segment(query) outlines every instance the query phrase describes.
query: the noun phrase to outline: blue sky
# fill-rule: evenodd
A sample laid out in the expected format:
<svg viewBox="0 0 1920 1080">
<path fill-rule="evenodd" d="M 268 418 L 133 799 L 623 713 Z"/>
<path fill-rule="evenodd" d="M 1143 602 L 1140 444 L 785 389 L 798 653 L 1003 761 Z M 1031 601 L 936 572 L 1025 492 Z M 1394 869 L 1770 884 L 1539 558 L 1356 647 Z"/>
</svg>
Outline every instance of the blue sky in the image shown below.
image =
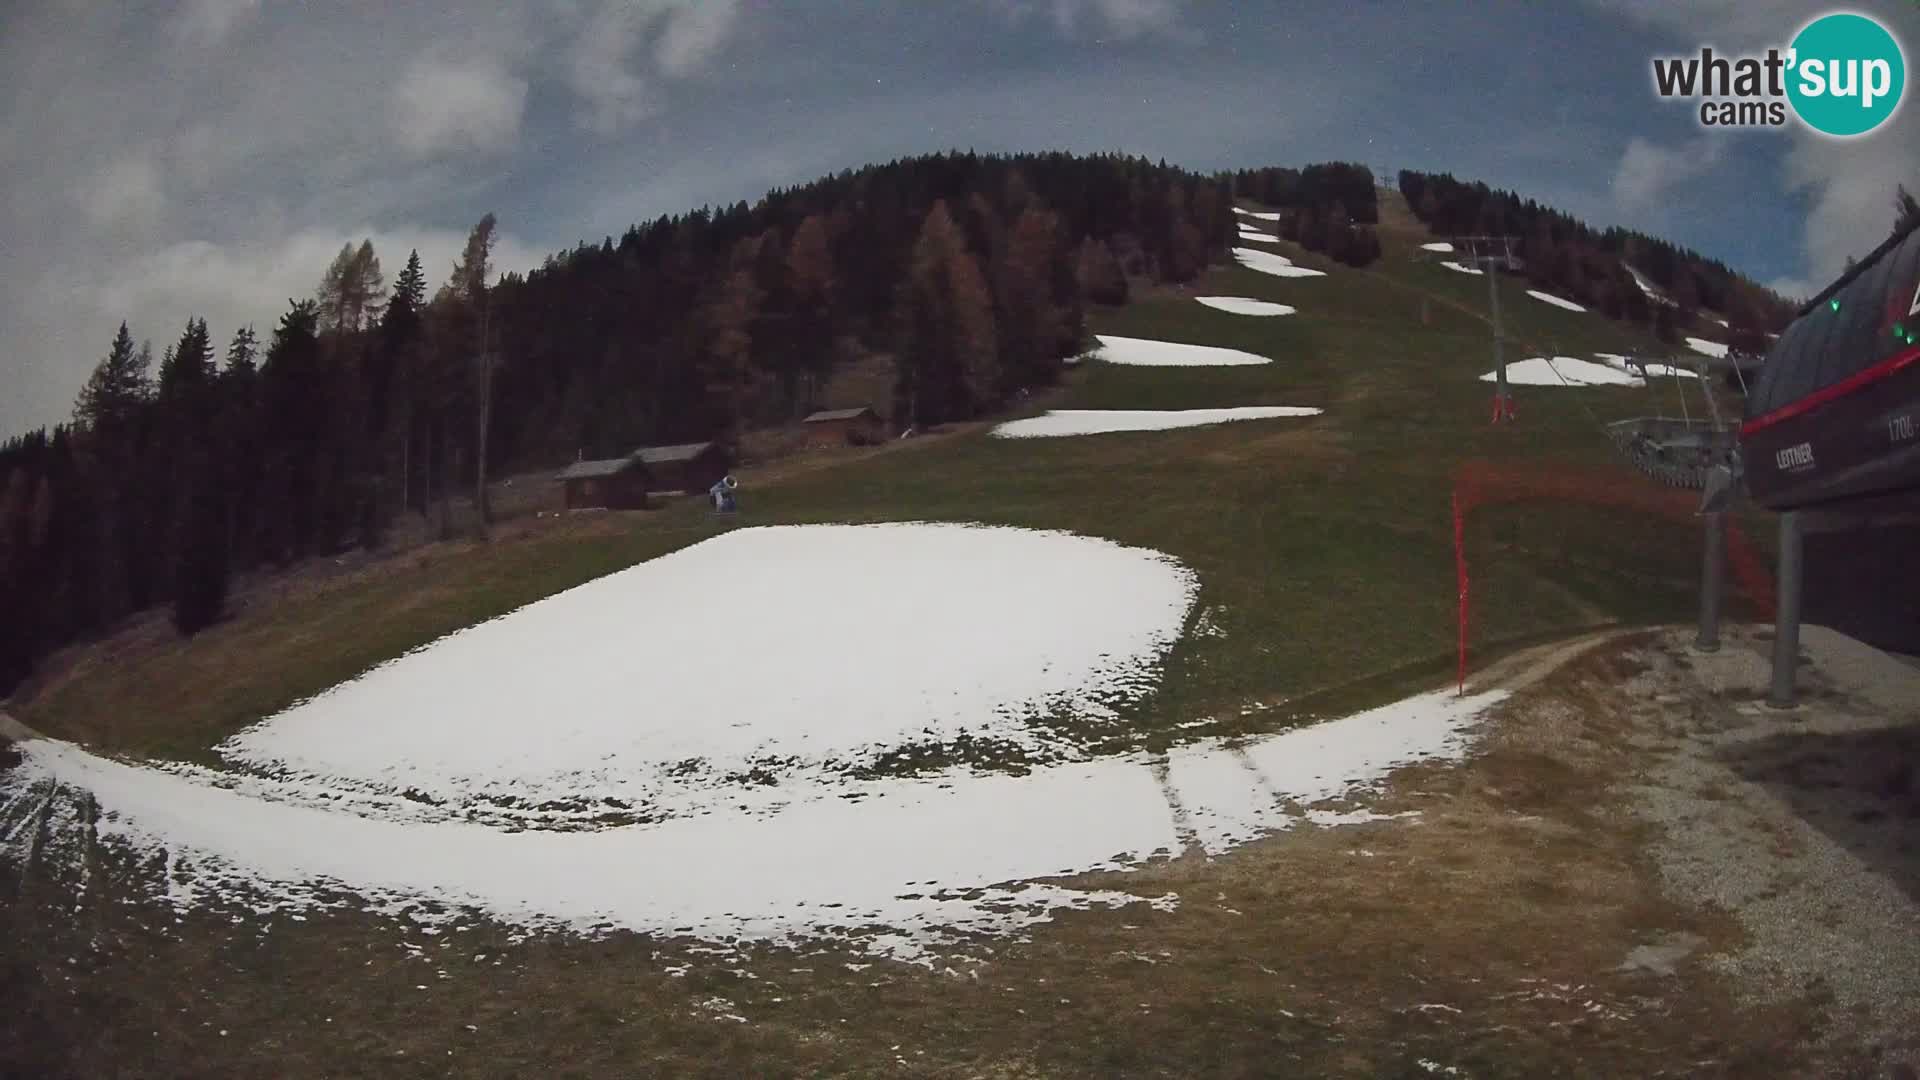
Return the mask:
<svg viewBox="0 0 1920 1080">
<path fill-rule="evenodd" d="M 1765 0 L 1432 4 L 1357 2 L 1229 4 L 1190 0 L 929 0 L 907 3 L 740 0 L 518 0 L 493 6 L 416 2 L 381 11 L 254 0 L 194 0 L 152 9 L 60 0 L 10 6 L 0 17 L 0 237 L 0 435 L 61 418 L 122 317 L 159 347 L 197 314 L 223 339 L 243 321 L 269 328 L 289 297 L 308 295 L 341 242 L 370 235 L 392 272 L 418 246 L 437 285 L 471 221 L 490 209 L 502 220 L 501 265 L 525 269 L 548 252 L 623 231 L 632 221 L 746 198 L 843 168 L 936 149 L 1133 151 L 1203 169 L 1337 159 L 1450 172 L 1522 191 L 1600 224 L 1622 223 L 1670 237 L 1789 290 L 1817 287 L 1886 233 L 1894 184 L 1920 185 L 1920 110 L 1909 106 L 1876 134 L 1841 145 L 1799 130 L 1703 131 L 1690 108 L 1653 97 L 1651 56 L 1782 44 L 1824 5 Z M 1853 5 L 1920 43 L 1920 6 L 1886 0 Z"/>
</svg>

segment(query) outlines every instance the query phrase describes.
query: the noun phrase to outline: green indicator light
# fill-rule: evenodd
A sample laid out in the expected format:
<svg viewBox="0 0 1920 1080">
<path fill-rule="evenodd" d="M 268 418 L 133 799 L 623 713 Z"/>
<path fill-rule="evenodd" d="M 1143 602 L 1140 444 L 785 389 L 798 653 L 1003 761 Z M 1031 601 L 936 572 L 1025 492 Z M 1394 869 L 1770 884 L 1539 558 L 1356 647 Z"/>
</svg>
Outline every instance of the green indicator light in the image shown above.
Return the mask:
<svg viewBox="0 0 1920 1080">
<path fill-rule="evenodd" d="M 1893 335 L 1897 340 L 1907 336 L 1907 332 L 1902 324 L 1896 323 L 1892 328 Z"/>
<path fill-rule="evenodd" d="M 1830 301 L 1830 306 L 1833 311 L 1838 312 L 1842 306 L 1838 299 L 1834 299 Z"/>
</svg>

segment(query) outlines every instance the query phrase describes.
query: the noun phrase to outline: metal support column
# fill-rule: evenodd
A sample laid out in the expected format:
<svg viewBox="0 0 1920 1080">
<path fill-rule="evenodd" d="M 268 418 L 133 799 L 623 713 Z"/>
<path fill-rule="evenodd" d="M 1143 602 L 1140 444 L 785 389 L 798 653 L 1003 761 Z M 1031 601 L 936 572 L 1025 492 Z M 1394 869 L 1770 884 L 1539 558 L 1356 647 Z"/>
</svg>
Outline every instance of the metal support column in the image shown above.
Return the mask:
<svg viewBox="0 0 1920 1080">
<path fill-rule="evenodd" d="M 1778 588 L 1775 636 L 1773 647 L 1771 687 L 1767 704 L 1776 709 L 1790 709 L 1796 705 L 1796 672 L 1799 656 L 1799 640 L 1804 563 L 1802 522 L 1800 512 L 1788 512 L 1781 516 L 1779 543 Z"/>
<path fill-rule="evenodd" d="M 1493 356 L 1496 373 L 1496 394 L 1494 406 L 1494 422 L 1512 419 L 1511 395 L 1503 352 L 1503 330 L 1498 295 L 1499 266 L 1490 258 L 1480 263 L 1489 281 L 1490 308 L 1493 336 Z"/>
<path fill-rule="evenodd" d="M 1719 631 L 1725 575 L 1724 571 L 1727 528 L 1725 511 L 1705 513 L 1705 547 L 1698 630 L 1694 645 L 1696 651 L 1707 653 L 1717 652 L 1720 647 Z"/>
</svg>

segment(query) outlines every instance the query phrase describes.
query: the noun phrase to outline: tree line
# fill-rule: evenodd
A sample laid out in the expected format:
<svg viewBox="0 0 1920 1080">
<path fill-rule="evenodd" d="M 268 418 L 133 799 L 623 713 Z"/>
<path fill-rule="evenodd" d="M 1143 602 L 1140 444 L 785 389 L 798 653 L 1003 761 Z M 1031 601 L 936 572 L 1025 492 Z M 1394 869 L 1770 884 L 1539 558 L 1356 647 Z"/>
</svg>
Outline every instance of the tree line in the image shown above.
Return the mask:
<svg viewBox="0 0 1920 1080">
<path fill-rule="evenodd" d="M 1736 350 L 1759 356 L 1767 350 L 1767 333 L 1780 331 L 1796 314 L 1792 302 L 1736 273 L 1721 262 L 1644 233 L 1616 227 L 1599 231 L 1567 214 L 1504 190 L 1458 180 L 1450 175 L 1402 171 L 1398 186 L 1418 219 L 1440 236 L 1504 236 L 1516 238 L 1515 252 L 1523 260 L 1525 277 L 1540 289 L 1571 299 L 1612 318 L 1647 326 L 1663 341 L 1676 344 L 1701 310 L 1717 311 L 1727 322 L 1727 343 Z M 1651 295 L 1635 277 L 1635 273 L 1659 295 Z"/>
<path fill-rule="evenodd" d="M 735 449 L 746 430 L 790 421 L 815 408 L 833 371 L 855 360 L 885 361 L 895 374 L 893 400 L 873 403 L 898 429 L 971 419 L 1058 378 L 1064 361 L 1083 348 L 1085 305 L 1125 303 L 1133 281 L 1185 282 L 1228 253 L 1235 237 L 1231 182 L 1132 156 L 945 154 L 856 169 L 731 206 L 660 218 L 492 281 L 493 215 L 482 217 L 445 281 L 433 295 L 416 251 L 391 283 L 371 242 L 345 245 L 308 298 L 293 299 L 265 341 L 239 327 L 221 351 L 204 319 L 190 318 L 160 358 L 123 323 L 80 394 L 71 421 L 0 443 L 0 651 L 0 694 L 53 648 L 104 631 L 130 613 L 165 603 L 180 631 L 192 634 L 221 616 L 231 575 L 382 542 L 401 515 L 416 514 L 430 531 L 453 534 L 453 499 L 470 497 L 485 530 L 487 476 L 662 443 L 715 440 Z"/>
<path fill-rule="evenodd" d="M 1378 199 L 1375 176 L 1367 166 L 1338 162 L 1312 165 L 1301 169 L 1277 167 L 1238 171 L 1231 176 L 1236 193 L 1280 210 L 1276 231 L 1283 238 L 1347 265 L 1361 268 L 1379 259 L 1382 248 L 1373 228 L 1378 222 Z"/>
</svg>

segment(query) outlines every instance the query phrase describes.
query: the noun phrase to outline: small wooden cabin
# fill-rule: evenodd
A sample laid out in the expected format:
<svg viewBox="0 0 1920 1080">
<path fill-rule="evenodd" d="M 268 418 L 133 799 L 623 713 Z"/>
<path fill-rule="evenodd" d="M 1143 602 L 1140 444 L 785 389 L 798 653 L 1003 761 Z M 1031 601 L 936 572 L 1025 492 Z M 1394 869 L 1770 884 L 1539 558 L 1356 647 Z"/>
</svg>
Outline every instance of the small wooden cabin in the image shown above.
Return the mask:
<svg viewBox="0 0 1920 1080">
<path fill-rule="evenodd" d="M 620 458 L 579 461 L 559 473 L 556 479 L 562 483 L 565 508 L 569 510 L 589 508 L 628 509 L 647 509 L 651 478 L 647 467 L 636 454 Z"/>
<path fill-rule="evenodd" d="M 731 465 L 724 450 L 714 442 L 702 442 L 667 446 L 649 447 L 636 451 L 632 458 L 643 465 L 650 479 L 650 490 L 703 494 L 716 482 L 729 473 Z"/>
<path fill-rule="evenodd" d="M 875 410 L 865 406 L 857 408 L 819 411 L 806 417 L 803 422 L 807 446 L 872 445 L 884 441 L 884 422 Z"/>
</svg>

